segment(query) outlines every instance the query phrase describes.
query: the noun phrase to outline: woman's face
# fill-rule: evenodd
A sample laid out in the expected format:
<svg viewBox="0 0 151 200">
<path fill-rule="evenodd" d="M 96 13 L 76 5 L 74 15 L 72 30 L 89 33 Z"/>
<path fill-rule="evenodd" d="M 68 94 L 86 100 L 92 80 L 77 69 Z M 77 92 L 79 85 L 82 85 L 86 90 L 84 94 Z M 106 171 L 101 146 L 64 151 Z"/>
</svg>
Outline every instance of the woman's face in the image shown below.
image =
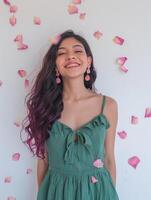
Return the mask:
<svg viewBox="0 0 151 200">
<path fill-rule="evenodd" d="M 74 38 L 68 38 L 64 40 L 63 40 L 59 47 L 57 52 L 56 65 L 59 72 L 63 77 L 73 77 L 81 75 L 83 75 L 87 68 L 88 67 L 90 67 L 91 63 L 91 58 L 90 56 L 88 57 L 85 50 L 84 46 L 79 41 Z"/>
</svg>

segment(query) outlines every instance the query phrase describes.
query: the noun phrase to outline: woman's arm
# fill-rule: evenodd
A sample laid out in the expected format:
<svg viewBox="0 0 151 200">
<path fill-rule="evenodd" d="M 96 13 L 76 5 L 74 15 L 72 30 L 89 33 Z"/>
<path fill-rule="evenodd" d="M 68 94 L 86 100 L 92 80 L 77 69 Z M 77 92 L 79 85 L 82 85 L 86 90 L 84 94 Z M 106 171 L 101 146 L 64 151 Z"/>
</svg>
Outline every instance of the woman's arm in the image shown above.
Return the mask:
<svg viewBox="0 0 151 200">
<path fill-rule="evenodd" d="M 37 178 L 38 190 L 40 186 L 40 185 L 42 182 L 48 169 L 48 155 L 46 151 L 45 156 L 47 158 L 44 159 L 38 158 L 37 163 Z"/>
<path fill-rule="evenodd" d="M 106 99 L 108 99 L 106 103 L 107 103 L 106 110 L 106 115 L 109 121 L 110 125 L 111 126 L 107 129 L 107 133 L 105 141 L 105 165 L 106 167 L 109 171 L 111 175 L 114 185 L 116 184 L 116 166 L 114 152 L 114 148 L 115 140 L 116 130 L 118 118 L 118 107 L 117 102 L 113 99 L 109 97 Z"/>
</svg>

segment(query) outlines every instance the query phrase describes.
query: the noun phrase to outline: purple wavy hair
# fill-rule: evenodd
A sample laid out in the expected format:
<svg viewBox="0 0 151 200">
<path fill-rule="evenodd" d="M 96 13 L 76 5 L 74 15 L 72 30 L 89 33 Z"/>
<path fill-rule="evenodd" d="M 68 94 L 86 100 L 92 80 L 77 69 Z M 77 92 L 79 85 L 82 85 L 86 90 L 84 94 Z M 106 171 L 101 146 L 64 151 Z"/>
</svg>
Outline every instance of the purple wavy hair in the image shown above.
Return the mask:
<svg viewBox="0 0 151 200">
<path fill-rule="evenodd" d="M 57 43 L 51 45 L 43 59 L 42 68 L 38 74 L 36 78 L 35 82 L 30 92 L 25 98 L 25 102 L 27 106 L 28 114 L 22 122 L 22 127 L 21 133 L 23 128 L 27 134 L 26 138 L 23 142 L 27 145 L 33 154 L 43 159 L 45 158 L 45 142 L 49 137 L 48 130 L 51 130 L 52 124 L 60 117 L 63 110 L 63 89 L 62 78 L 60 74 L 61 83 L 59 84 L 56 83 L 56 70 L 55 72 L 56 64 L 56 59 L 58 48 L 63 40 L 67 38 L 74 38 L 80 42 L 84 46 L 87 56 L 91 56 L 92 62 L 90 68 L 90 80 L 86 82 L 84 78 L 84 83 L 85 87 L 95 91 L 94 83 L 96 78 L 96 73 L 95 69 L 93 65 L 93 56 L 90 48 L 86 40 L 81 36 L 75 33 L 71 30 L 67 30 L 61 34 Z M 86 71 L 83 76 L 86 77 Z"/>
</svg>

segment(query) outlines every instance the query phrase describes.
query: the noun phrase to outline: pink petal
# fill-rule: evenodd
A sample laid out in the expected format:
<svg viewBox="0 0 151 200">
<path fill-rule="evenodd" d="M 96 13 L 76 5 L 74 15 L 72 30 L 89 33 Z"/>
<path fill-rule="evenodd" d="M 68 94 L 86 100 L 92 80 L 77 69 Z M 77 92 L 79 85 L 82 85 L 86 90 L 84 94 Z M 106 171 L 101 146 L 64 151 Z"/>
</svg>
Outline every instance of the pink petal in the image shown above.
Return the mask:
<svg viewBox="0 0 151 200">
<path fill-rule="evenodd" d="M 91 178 L 92 183 L 94 183 L 98 182 L 98 181 L 93 175 Z"/>
<path fill-rule="evenodd" d="M 14 40 L 16 42 L 21 42 L 22 44 L 23 38 L 23 37 L 20 33 L 19 36 L 18 34 Z"/>
<path fill-rule="evenodd" d="M 129 72 L 128 71 L 128 67 L 127 69 L 126 67 L 122 65 L 121 67 L 120 65 L 120 70 L 124 72 L 125 73 Z"/>
<path fill-rule="evenodd" d="M 58 35 L 57 35 L 52 39 L 50 39 L 51 44 L 55 44 L 54 45 L 58 43 L 61 37 L 59 33 Z"/>
<path fill-rule="evenodd" d="M 68 4 L 68 13 L 70 14 L 74 14 L 78 13 L 78 8 L 74 5 L 70 4 L 69 6 Z"/>
<path fill-rule="evenodd" d="M 101 35 L 102 37 L 103 35 L 104 34 L 99 31 L 97 31 L 93 33 L 93 35 L 96 39 L 100 39 Z"/>
<path fill-rule="evenodd" d="M 16 24 L 17 20 L 15 16 L 13 14 L 9 19 L 10 24 L 13 26 Z"/>
<path fill-rule="evenodd" d="M 12 181 L 12 177 L 10 175 L 9 177 L 5 177 L 4 182 L 6 183 L 10 183 Z"/>
<path fill-rule="evenodd" d="M 138 117 L 134 116 L 131 116 L 131 124 L 137 124 L 138 122 Z"/>
<path fill-rule="evenodd" d="M 128 159 L 129 166 L 130 164 L 135 170 L 138 164 L 139 164 L 140 160 L 137 156 L 134 156 Z"/>
<path fill-rule="evenodd" d="M 3 83 L 0 79 L 0 85 L 1 87 Z"/>
<path fill-rule="evenodd" d="M 16 200 L 16 198 L 12 196 L 10 196 L 6 199 L 9 200 Z"/>
<path fill-rule="evenodd" d="M 12 160 L 14 161 L 18 161 L 20 158 L 20 154 L 18 153 L 16 153 L 12 155 Z"/>
<path fill-rule="evenodd" d="M 31 174 L 32 173 L 32 169 L 28 168 L 26 172 L 27 174 Z"/>
<path fill-rule="evenodd" d="M 147 118 L 151 117 L 151 108 L 146 108 L 145 111 L 145 118 Z"/>
<path fill-rule="evenodd" d="M 124 131 L 120 131 L 122 132 L 117 132 L 117 133 L 121 139 L 125 139 L 127 137 L 127 133 Z"/>
<path fill-rule="evenodd" d="M 20 127 L 21 123 L 20 121 L 15 121 L 14 124 L 16 127 Z"/>
<path fill-rule="evenodd" d="M 120 57 L 117 59 L 117 63 L 120 65 L 124 65 L 125 61 L 126 63 L 127 57 Z"/>
<path fill-rule="evenodd" d="M 84 20 L 86 15 L 86 13 L 80 13 L 79 18 L 82 20 Z"/>
<path fill-rule="evenodd" d="M 99 168 L 103 167 L 103 163 L 101 159 L 96 159 L 93 163 L 93 165 L 98 168 Z"/>
<path fill-rule="evenodd" d="M 124 39 L 118 36 L 116 36 L 113 40 L 115 43 L 119 45 L 123 45 L 124 41 Z"/>
<path fill-rule="evenodd" d="M 20 50 L 24 50 L 28 48 L 28 45 L 25 44 L 21 42 L 18 42 L 17 44 L 18 48 L 16 49 Z"/>
<path fill-rule="evenodd" d="M 18 9 L 19 8 L 15 5 L 11 5 L 10 8 L 10 13 L 16 13 Z"/>
<path fill-rule="evenodd" d="M 9 0 L 3 0 L 3 1 L 6 5 L 10 5 L 10 4 Z"/>
<path fill-rule="evenodd" d="M 22 78 L 26 76 L 26 74 L 27 74 L 25 70 L 18 70 L 18 74 L 19 74 L 21 78 L 22 76 Z"/>
<path fill-rule="evenodd" d="M 38 17 L 34 17 L 33 22 L 34 20 L 34 24 L 39 25 L 41 24 L 41 19 Z"/>
<path fill-rule="evenodd" d="M 81 0 L 72 0 L 72 3 L 75 4 L 81 4 Z"/>
<path fill-rule="evenodd" d="M 27 89 L 29 86 L 29 80 L 25 79 L 24 84 L 25 88 Z"/>
</svg>

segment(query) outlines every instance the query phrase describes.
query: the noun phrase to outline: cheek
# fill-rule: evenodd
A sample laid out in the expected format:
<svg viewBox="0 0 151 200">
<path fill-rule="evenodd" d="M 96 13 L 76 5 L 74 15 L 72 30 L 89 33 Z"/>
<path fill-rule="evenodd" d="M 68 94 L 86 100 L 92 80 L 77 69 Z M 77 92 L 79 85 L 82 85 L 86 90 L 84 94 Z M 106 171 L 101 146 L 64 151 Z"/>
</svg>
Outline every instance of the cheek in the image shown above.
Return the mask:
<svg viewBox="0 0 151 200">
<path fill-rule="evenodd" d="M 56 59 L 56 66 L 61 74 L 63 73 L 64 69 L 64 59 L 60 58 L 62 59 L 58 58 L 60 59 Z"/>
<path fill-rule="evenodd" d="M 63 62 L 63 59 L 59 58 L 57 58 L 56 60 L 56 64 L 59 68 L 60 64 L 61 66 Z"/>
<path fill-rule="evenodd" d="M 79 59 L 82 59 L 80 60 L 84 62 L 82 63 L 87 63 L 87 59 L 88 60 L 86 56 L 87 55 L 81 55 L 80 54 Z"/>
<path fill-rule="evenodd" d="M 82 61 L 83 64 L 86 68 L 88 66 L 88 62 L 86 58 L 83 58 Z"/>
</svg>

